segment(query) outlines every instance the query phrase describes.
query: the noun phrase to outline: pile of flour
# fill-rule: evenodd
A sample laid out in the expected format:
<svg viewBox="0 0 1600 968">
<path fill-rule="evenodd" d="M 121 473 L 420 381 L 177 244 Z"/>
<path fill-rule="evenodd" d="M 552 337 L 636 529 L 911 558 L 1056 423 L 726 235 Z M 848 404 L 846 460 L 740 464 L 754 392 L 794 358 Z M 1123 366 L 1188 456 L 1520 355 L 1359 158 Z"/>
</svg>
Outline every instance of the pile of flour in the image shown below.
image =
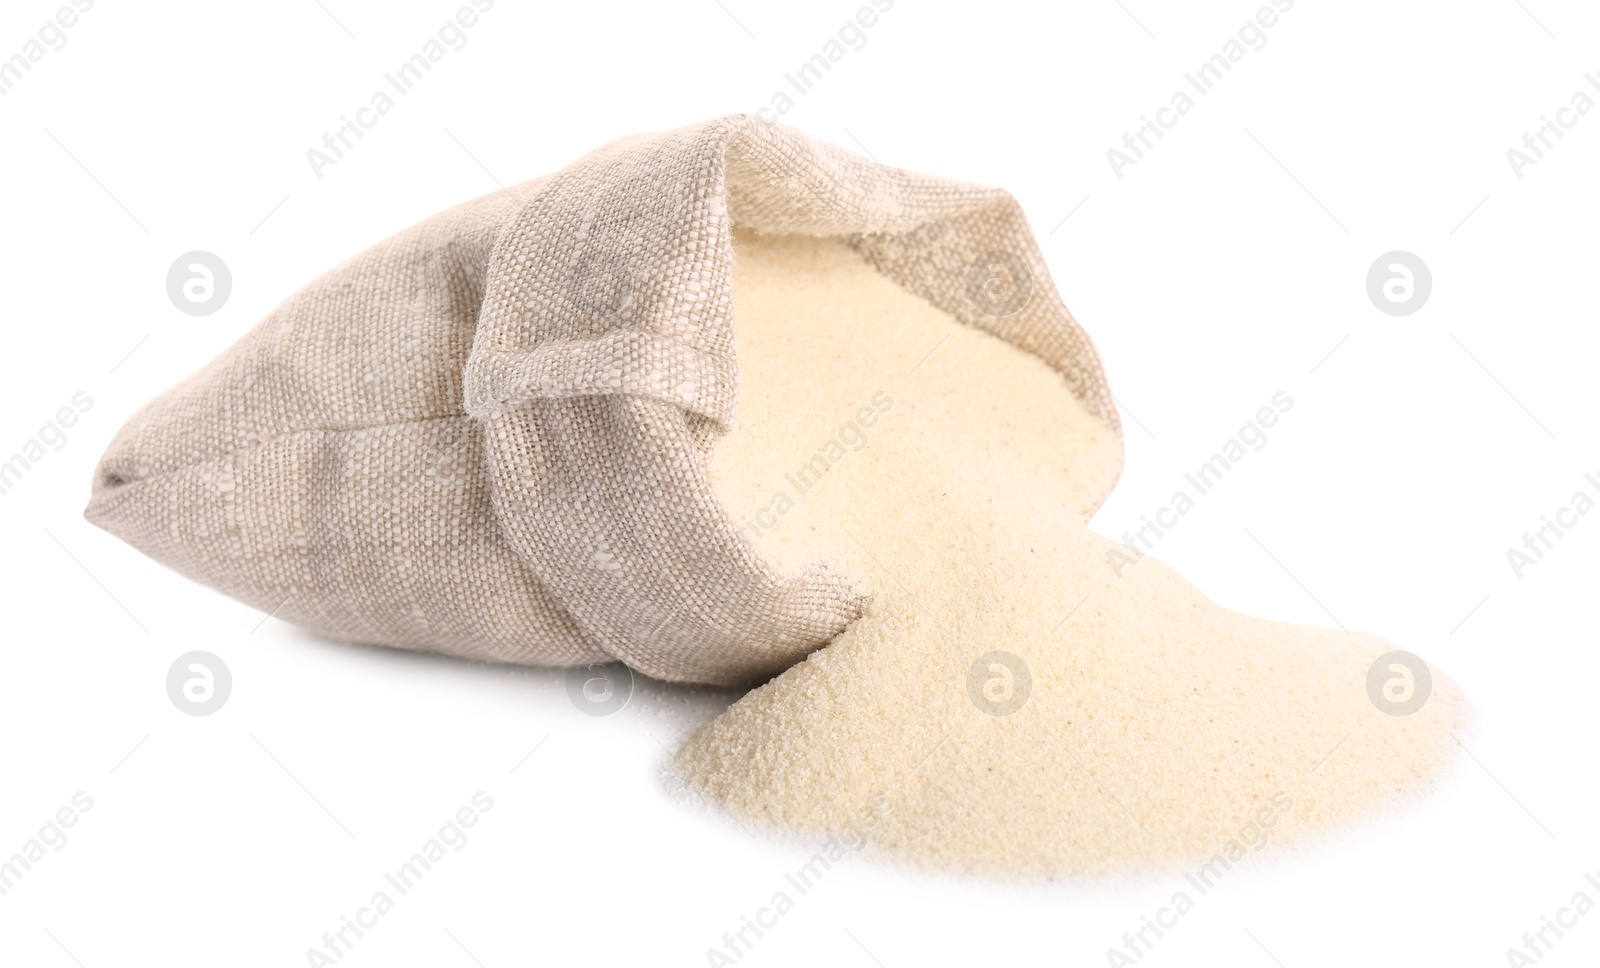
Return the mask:
<svg viewBox="0 0 1600 968">
<path fill-rule="evenodd" d="M 687 740 L 673 766 L 685 782 L 744 819 L 816 834 L 855 830 L 882 851 L 931 866 L 1013 876 L 1058 876 L 1167 865 L 1232 851 L 1262 835 L 1277 838 L 1361 812 L 1429 776 L 1443 757 L 1462 704 L 1453 685 L 1437 674 L 1425 707 L 1405 717 L 1382 713 L 1368 696 L 1368 667 L 1393 647 L 1378 638 L 1257 620 L 1214 605 L 1174 571 L 1149 556 L 1117 573 L 1107 553 L 1121 546 L 1087 530 L 1086 520 L 1115 482 L 1121 455 L 1113 432 L 1082 409 L 1061 377 L 1032 355 L 958 322 L 883 278 L 836 240 L 746 235 L 738 238 L 734 298 L 741 383 L 738 428 L 718 443 L 712 470 L 718 493 L 757 548 L 781 568 L 826 559 L 871 597 L 863 616 L 828 646 L 749 694 Z"/>
</svg>

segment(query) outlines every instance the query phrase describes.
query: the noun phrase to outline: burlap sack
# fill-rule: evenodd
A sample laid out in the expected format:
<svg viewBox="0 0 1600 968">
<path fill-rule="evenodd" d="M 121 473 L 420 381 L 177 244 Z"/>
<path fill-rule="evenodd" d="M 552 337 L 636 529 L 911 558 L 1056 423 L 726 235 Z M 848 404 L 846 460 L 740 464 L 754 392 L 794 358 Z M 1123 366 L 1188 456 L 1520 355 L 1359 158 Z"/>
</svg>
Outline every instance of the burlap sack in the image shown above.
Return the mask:
<svg viewBox="0 0 1600 968">
<path fill-rule="evenodd" d="M 709 451 L 732 422 L 739 383 L 731 311 L 731 227 L 840 237 L 891 279 L 965 322 L 986 329 L 1051 363 L 1091 411 L 1118 424 L 1095 352 L 1055 292 L 1021 210 L 1006 192 L 891 169 L 765 120 L 740 115 L 612 143 L 551 175 L 446 211 L 370 249 L 295 294 L 218 359 L 144 408 L 122 429 L 99 465 L 87 517 L 162 563 L 240 600 L 331 637 L 515 663 L 568 666 L 618 659 L 658 679 L 743 685 L 775 674 L 835 637 L 860 611 L 859 595 L 822 562 L 805 574 L 781 575 L 751 548 L 707 481 Z"/>
</svg>

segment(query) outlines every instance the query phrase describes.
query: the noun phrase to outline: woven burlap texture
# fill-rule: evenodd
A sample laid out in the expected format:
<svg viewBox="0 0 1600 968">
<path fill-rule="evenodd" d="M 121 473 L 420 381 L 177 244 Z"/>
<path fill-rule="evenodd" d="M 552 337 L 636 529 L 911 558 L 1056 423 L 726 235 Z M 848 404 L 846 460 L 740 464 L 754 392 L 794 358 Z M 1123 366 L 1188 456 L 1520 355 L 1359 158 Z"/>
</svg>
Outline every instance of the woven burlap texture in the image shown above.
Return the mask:
<svg viewBox="0 0 1600 968">
<path fill-rule="evenodd" d="M 762 558 L 715 496 L 707 475 L 711 447 L 734 424 L 738 385 L 732 310 L 732 228 L 840 237 L 886 276 L 940 308 L 1045 359 L 1114 431 L 1118 422 L 1095 350 L 1056 294 L 1020 206 L 1003 191 L 892 169 L 760 118 L 735 116 L 611 143 L 556 173 L 454 208 L 384 241 L 305 287 L 212 363 L 145 407 L 119 432 L 97 469 L 88 519 L 188 577 L 328 637 L 522 664 L 574 666 L 615 659 L 661 680 L 745 685 L 771 676 L 828 642 L 860 613 L 859 593 L 823 562 L 803 574 L 781 574 Z"/>
</svg>

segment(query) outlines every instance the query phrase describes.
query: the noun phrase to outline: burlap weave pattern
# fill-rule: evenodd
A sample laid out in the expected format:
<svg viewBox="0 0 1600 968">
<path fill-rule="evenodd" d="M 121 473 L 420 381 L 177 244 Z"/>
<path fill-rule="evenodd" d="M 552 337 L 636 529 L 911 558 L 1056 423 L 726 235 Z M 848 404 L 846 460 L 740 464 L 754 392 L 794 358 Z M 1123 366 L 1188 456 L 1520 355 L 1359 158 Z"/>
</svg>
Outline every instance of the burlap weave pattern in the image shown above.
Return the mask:
<svg viewBox="0 0 1600 968">
<path fill-rule="evenodd" d="M 554 174 L 455 208 L 385 241 L 305 287 L 212 364 L 145 407 L 118 435 L 99 467 L 88 517 L 167 565 L 241 600 L 332 637 L 519 663 L 573 665 L 615 657 L 659 679 L 745 685 L 776 673 L 835 636 L 860 612 L 859 595 L 823 563 L 798 576 L 778 573 L 745 541 L 706 476 L 711 447 L 733 422 L 738 389 L 732 318 L 732 227 L 841 237 L 888 277 L 967 323 L 985 328 L 1050 362 L 1091 410 L 1115 429 L 1117 420 L 1094 349 L 1056 295 L 1021 210 L 1006 192 L 891 169 L 778 125 L 738 116 L 612 143 Z"/>
</svg>

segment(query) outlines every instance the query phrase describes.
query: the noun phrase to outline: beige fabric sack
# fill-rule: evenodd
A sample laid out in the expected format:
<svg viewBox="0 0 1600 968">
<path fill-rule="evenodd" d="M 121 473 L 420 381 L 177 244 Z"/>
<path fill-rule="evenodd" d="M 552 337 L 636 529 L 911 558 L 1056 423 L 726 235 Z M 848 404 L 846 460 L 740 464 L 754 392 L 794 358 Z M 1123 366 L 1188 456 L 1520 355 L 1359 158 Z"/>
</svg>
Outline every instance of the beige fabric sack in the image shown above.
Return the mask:
<svg viewBox="0 0 1600 968">
<path fill-rule="evenodd" d="M 731 228 L 840 237 L 892 280 L 966 323 L 986 329 L 1051 363 L 1093 413 L 1118 426 L 1096 354 L 1053 288 L 1022 211 L 1006 192 L 891 169 L 763 119 L 736 116 L 609 144 L 556 173 L 446 211 L 368 250 L 295 294 L 214 362 L 144 408 L 120 432 L 99 464 L 86 517 L 163 563 L 246 603 L 333 638 L 524 664 L 571 666 L 616 659 L 662 680 L 744 685 L 772 676 L 836 636 L 860 611 L 859 595 L 823 563 L 802 574 L 780 574 L 751 547 L 707 480 L 710 449 L 732 424 L 739 381 L 731 314 Z"/>
</svg>

